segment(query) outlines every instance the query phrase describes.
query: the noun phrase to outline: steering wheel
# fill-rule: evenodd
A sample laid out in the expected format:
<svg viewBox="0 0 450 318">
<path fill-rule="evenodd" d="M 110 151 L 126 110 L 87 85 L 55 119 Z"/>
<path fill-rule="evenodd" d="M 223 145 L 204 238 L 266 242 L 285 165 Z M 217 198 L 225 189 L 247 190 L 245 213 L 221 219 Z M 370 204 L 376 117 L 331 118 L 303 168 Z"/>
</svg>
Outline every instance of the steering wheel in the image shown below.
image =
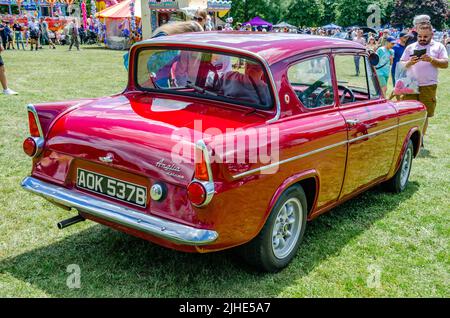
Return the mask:
<svg viewBox="0 0 450 318">
<path fill-rule="evenodd" d="M 306 97 L 306 98 L 310 96 L 317 88 L 321 87 L 324 83 L 324 82 L 319 79 L 302 92 L 296 92 L 297 95 L 299 99 L 303 102 L 304 102 L 304 98 Z"/>
<path fill-rule="evenodd" d="M 316 108 L 322 106 L 324 105 L 320 104 L 321 100 L 322 101 L 325 96 L 325 95 L 328 91 L 332 91 L 332 87 L 325 87 L 317 96 L 314 102 L 314 104 L 313 108 Z"/>
<path fill-rule="evenodd" d="M 340 99 L 340 104 L 344 104 L 346 94 L 348 93 L 352 103 L 353 102 L 356 100 L 356 99 L 354 94 L 352 90 L 347 87 L 342 86 L 344 89 L 342 95 Z"/>
</svg>

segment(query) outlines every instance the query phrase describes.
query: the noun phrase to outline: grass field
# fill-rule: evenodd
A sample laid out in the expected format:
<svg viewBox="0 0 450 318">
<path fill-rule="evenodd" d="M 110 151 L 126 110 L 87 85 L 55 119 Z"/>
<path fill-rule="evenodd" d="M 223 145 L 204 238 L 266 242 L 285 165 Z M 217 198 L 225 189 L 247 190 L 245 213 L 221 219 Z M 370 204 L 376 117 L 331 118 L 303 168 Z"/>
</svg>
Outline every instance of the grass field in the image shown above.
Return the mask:
<svg viewBox="0 0 450 318">
<path fill-rule="evenodd" d="M 409 187 L 403 194 L 395 195 L 376 188 L 346 203 L 308 224 L 304 241 L 295 259 L 288 268 L 277 274 L 255 274 L 230 252 L 202 255 L 185 254 L 169 250 L 90 222 L 83 222 L 61 231 L 56 228 L 56 222 L 73 215 L 21 189 L 19 183 L 30 171 L 30 159 L 22 152 L 22 142 L 27 135 L 28 127 L 25 105 L 30 103 L 107 95 L 120 91 L 127 81 L 122 62 L 123 53 L 94 48 L 86 48 L 80 52 L 67 52 L 67 47 L 54 50 L 45 49 L 39 52 L 6 52 L 2 54 L 6 65 L 11 88 L 21 93 L 17 96 L 0 96 L 0 297 L 352 297 L 450 297 L 449 271 L 450 267 L 449 243 L 450 233 L 450 70 L 441 71 L 437 114 L 431 121 L 428 135 L 425 140 L 427 151 L 414 161 Z M 66 268 L 71 264 L 78 264 L 81 270 L 81 288 L 69 289 L 66 284 L 69 274 Z"/>
</svg>

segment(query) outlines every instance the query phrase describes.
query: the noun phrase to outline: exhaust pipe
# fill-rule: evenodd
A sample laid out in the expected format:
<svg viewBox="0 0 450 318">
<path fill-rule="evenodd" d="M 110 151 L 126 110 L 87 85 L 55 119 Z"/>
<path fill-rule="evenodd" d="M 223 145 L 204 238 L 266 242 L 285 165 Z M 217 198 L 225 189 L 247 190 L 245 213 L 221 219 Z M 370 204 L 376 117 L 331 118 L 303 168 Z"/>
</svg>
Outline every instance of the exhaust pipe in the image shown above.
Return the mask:
<svg viewBox="0 0 450 318">
<path fill-rule="evenodd" d="M 85 221 L 85 218 L 80 215 L 77 215 L 73 217 L 65 220 L 63 220 L 57 223 L 57 227 L 60 229 L 62 229 L 75 224 L 82 221 Z"/>
</svg>

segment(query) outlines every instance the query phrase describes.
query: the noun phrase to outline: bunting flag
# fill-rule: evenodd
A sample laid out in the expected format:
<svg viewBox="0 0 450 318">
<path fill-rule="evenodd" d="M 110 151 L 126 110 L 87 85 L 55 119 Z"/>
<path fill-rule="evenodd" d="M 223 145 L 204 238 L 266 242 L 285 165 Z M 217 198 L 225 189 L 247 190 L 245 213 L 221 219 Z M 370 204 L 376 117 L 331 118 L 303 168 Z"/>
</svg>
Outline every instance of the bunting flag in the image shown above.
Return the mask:
<svg viewBox="0 0 450 318">
<path fill-rule="evenodd" d="M 83 23 L 83 27 L 86 31 L 87 27 L 87 15 L 86 4 L 85 0 L 83 0 L 81 4 L 82 18 Z"/>
<path fill-rule="evenodd" d="M 131 24 L 130 22 L 131 31 L 135 31 L 136 29 L 135 9 L 135 0 L 131 0 L 129 4 L 130 12 L 130 16 Z"/>
<path fill-rule="evenodd" d="M 178 1 L 170 0 L 148 0 L 149 8 L 152 10 L 154 10 L 162 12 L 171 12 L 176 11 L 179 7 Z"/>
<path fill-rule="evenodd" d="M 96 24 L 97 26 L 96 19 L 96 2 L 95 0 L 91 0 L 91 10 L 92 22 L 91 20 L 92 26 L 92 31 L 96 32 L 96 33 L 100 32 L 100 30 L 96 30 Z"/>
</svg>

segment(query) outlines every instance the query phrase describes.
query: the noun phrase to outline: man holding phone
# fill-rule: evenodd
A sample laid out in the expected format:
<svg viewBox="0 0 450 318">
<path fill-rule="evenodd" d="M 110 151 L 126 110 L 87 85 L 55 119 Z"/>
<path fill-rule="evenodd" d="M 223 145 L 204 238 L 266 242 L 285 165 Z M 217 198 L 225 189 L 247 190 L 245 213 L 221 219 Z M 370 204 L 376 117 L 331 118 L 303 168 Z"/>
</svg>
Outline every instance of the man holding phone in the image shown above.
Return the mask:
<svg viewBox="0 0 450 318">
<path fill-rule="evenodd" d="M 408 46 L 402 56 L 401 61 L 412 75 L 419 81 L 419 94 L 411 95 L 404 95 L 402 100 L 420 100 L 427 108 L 427 118 L 423 133 L 425 134 L 428 124 L 428 118 L 433 117 L 436 106 L 436 96 L 438 80 L 438 69 L 443 69 L 448 68 L 448 55 L 444 46 L 440 43 L 433 40 L 433 29 L 431 23 L 423 23 L 417 26 L 418 42 L 412 44 Z"/>
</svg>

